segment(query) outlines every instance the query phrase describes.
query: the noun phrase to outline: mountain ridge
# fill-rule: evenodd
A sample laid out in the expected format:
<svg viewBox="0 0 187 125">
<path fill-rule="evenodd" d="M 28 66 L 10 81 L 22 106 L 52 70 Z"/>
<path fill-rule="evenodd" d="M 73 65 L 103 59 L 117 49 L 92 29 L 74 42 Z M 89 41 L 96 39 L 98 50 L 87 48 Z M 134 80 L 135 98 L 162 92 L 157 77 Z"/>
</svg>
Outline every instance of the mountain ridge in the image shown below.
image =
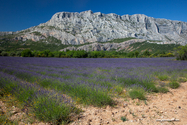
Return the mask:
<svg viewBox="0 0 187 125">
<path fill-rule="evenodd" d="M 167 44 L 174 43 L 183 45 L 187 44 L 187 22 L 180 21 L 176 21 L 164 19 L 149 17 L 143 14 L 125 15 L 120 16 L 114 13 L 104 14 L 100 12 L 93 13 L 90 9 L 89 11 L 84 11 L 79 13 L 77 12 L 58 12 L 53 15 L 50 20 L 45 23 L 42 23 L 37 26 L 32 27 L 25 30 L 19 31 L 16 33 L 14 33 L 18 35 L 13 39 L 25 41 L 29 39 L 35 41 L 44 40 L 48 37 L 52 36 L 59 40 L 61 40 L 61 44 L 70 45 L 78 45 L 87 43 L 102 42 L 106 42 L 115 39 L 130 37 L 134 37 L 139 39 L 163 41 L 163 44 Z"/>
</svg>

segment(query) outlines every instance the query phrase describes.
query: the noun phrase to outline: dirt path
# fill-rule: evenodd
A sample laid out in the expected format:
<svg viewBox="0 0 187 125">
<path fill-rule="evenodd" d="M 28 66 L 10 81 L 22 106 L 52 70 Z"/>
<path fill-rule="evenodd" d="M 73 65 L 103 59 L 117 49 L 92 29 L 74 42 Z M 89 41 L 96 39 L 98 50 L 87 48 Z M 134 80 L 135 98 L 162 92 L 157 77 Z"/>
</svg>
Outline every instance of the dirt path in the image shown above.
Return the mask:
<svg viewBox="0 0 187 125">
<path fill-rule="evenodd" d="M 131 124 L 136 125 L 142 124 L 143 125 L 187 125 L 187 82 L 185 83 L 181 83 L 181 86 L 177 89 L 171 89 L 169 90 L 171 91 L 166 94 L 157 93 L 155 94 L 151 94 L 147 96 L 147 101 L 140 101 L 136 99 L 135 100 L 127 99 L 117 99 L 118 104 L 117 106 L 112 108 L 112 107 L 101 108 L 91 107 L 83 108 L 84 111 L 81 115 L 75 122 L 71 123 L 71 125 L 103 125 L 107 124 L 114 125 L 127 125 Z M 180 120 L 178 121 L 166 122 L 159 122 L 155 120 L 160 119 L 162 120 L 167 119 L 173 120 L 178 119 Z M 124 116 L 124 122 L 120 119 Z M 125 119 L 126 118 L 129 120 L 125 121 Z"/>
</svg>

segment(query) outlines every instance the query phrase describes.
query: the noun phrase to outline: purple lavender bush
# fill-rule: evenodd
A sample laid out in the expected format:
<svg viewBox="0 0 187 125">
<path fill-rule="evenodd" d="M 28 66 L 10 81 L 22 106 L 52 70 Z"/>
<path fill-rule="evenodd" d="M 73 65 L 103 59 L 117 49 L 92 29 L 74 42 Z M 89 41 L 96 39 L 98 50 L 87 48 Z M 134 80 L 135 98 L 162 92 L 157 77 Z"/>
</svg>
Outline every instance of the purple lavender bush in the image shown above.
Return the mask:
<svg viewBox="0 0 187 125">
<path fill-rule="evenodd" d="M 14 96 L 19 100 L 19 102 L 23 104 L 28 107 L 30 107 L 34 110 L 32 110 L 36 117 L 37 118 L 42 121 L 49 122 L 53 124 L 59 124 L 59 120 L 61 122 L 69 122 L 70 120 L 70 114 L 74 113 L 79 113 L 80 110 L 75 107 L 73 100 L 69 97 L 57 92 L 54 90 L 47 90 L 35 83 L 31 83 L 21 80 L 16 77 L 15 76 L 0 72 L 1 77 L 0 78 L 0 86 L 4 94 L 5 93 L 11 94 Z"/>
</svg>

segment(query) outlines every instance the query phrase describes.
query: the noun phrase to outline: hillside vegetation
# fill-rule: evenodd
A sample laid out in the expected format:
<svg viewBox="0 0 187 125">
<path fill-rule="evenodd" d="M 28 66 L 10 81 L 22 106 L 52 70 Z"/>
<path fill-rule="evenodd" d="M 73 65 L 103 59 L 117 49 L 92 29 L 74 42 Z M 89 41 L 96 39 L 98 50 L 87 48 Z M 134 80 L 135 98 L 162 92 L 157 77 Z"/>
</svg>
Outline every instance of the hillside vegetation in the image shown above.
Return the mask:
<svg viewBox="0 0 187 125">
<path fill-rule="evenodd" d="M 35 42 L 31 40 L 24 41 L 13 39 L 14 35 L 8 35 L 3 38 L 1 36 L 0 45 L 0 55 L 3 56 L 25 56 L 25 54 L 21 55 L 21 53 L 24 53 L 24 50 L 30 50 L 31 52 L 30 56 L 39 57 L 63 57 L 68 58 L 66 57 L 81 58 L 122 58 L 127 57 L 131 58 L 136 57 L 169 57 L 174 56 L 174 48 L 176 48 L 180 45 L 174 44 L 164 44 L 150 43 L 146 41 L 144 42 L 139 42 L 133 43 L 129 45 L 125 45 L 128 46 L 124 49 L 118 50 L 120 49 L 110 49 L 110 51 L 95 51 L 91 52 L 91 51 L 87 52 L 82 50 L 78 51 L 73 51 L 75 50 L 64 52 L 60 52 L 60 49 L 61 50 L 68 47 L 72 47 L 72 46 L 76 48 L 86 45 L 92 44 L 94 43 L 88 43 L 77 45 L 65 45 L 61 43 L 61 41 L 51 36 L 36 42 Z M 129 37 L 127 38 L 116 39 L 106 42 L 97 42 L 100 43 L 104 44 L 113 43 L 120 43 L 133 39 L 137 39 L 135 38 Z"/>
<path fill-rule="evenodd" d="M 134 43 L 129 46 L 133 48 L 132 52 L 133 50 L 133 52 L 135 51 L 144 52 L 142 51 L 148 50 L 152 53 L 158 53 L 156 52 L 160 53 L 158 52 L 164 53 L 173 52 L 175 47 L 176 48 L 181 45 L 173 44 L 163 44 L 149 43 L 145 41 L 146 42 L 139 43 L 141 42 Z"/>
<path fill-rule="evenodd" d="M 31 40 L 23 41 L 19 40 L 15 40 L 7 38 L 1 39 L 0 42 L 0 49 L 4 51 L 21 51 L 25 49 L 35 50 L 40 51 L 46 50 L 47 49 L 51 51 L 57 51 L 66 47 L 70 46 L 72 45 L 65 45 L 60 43 L 62 42 L 54 37 L 47 37 L 46 39 L 35 42 Z M 11 35 L 10 38 L 12 38 Z"/>
</svg>

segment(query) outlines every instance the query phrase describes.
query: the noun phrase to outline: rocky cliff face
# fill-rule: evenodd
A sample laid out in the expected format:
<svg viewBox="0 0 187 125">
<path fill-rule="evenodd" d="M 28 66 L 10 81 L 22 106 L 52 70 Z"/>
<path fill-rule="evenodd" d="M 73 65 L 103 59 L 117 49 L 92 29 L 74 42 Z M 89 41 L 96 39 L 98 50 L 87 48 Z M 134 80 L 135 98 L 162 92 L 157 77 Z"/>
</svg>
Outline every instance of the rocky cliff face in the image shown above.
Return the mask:
<svg viewBox="0 0 187 125">
<path fill-rule="evenodd" d="M 166 19 L 157 19 L 140 14 L 130 15 L 125 15 L 121 16 L 113 13 L 109 14 L 104 14 L 99 12 L 95 13 L 89 10 L 90 11 L 85 11 L 80 13 L 62 12 L 57 13 L 53 15 L 51 19 L 47 22 L 31 28 L 27 29 L 27 31 L 23 31 L 23 34 L 19 36 L 19 39 L 31 39 L 34 41 L 38 41 L 38 40 L 47 38 L 48 36 L 52 36 L 62 41 L 62 44 L 70 44 L 77 45 L 86 43 L 90 43 L 98 41 L 99 42 L 103 42 L 118 38 L 133 37 L 141 39 L 152 40 L 157 40 L 162 41 L 168 43 L 177 43 L 183 45 L 187 44 L 187 23 L 185 22 L 168 20 Z M 34 34 L 33 32 L 38 32 L 38 34 Z"/>
</svg>

